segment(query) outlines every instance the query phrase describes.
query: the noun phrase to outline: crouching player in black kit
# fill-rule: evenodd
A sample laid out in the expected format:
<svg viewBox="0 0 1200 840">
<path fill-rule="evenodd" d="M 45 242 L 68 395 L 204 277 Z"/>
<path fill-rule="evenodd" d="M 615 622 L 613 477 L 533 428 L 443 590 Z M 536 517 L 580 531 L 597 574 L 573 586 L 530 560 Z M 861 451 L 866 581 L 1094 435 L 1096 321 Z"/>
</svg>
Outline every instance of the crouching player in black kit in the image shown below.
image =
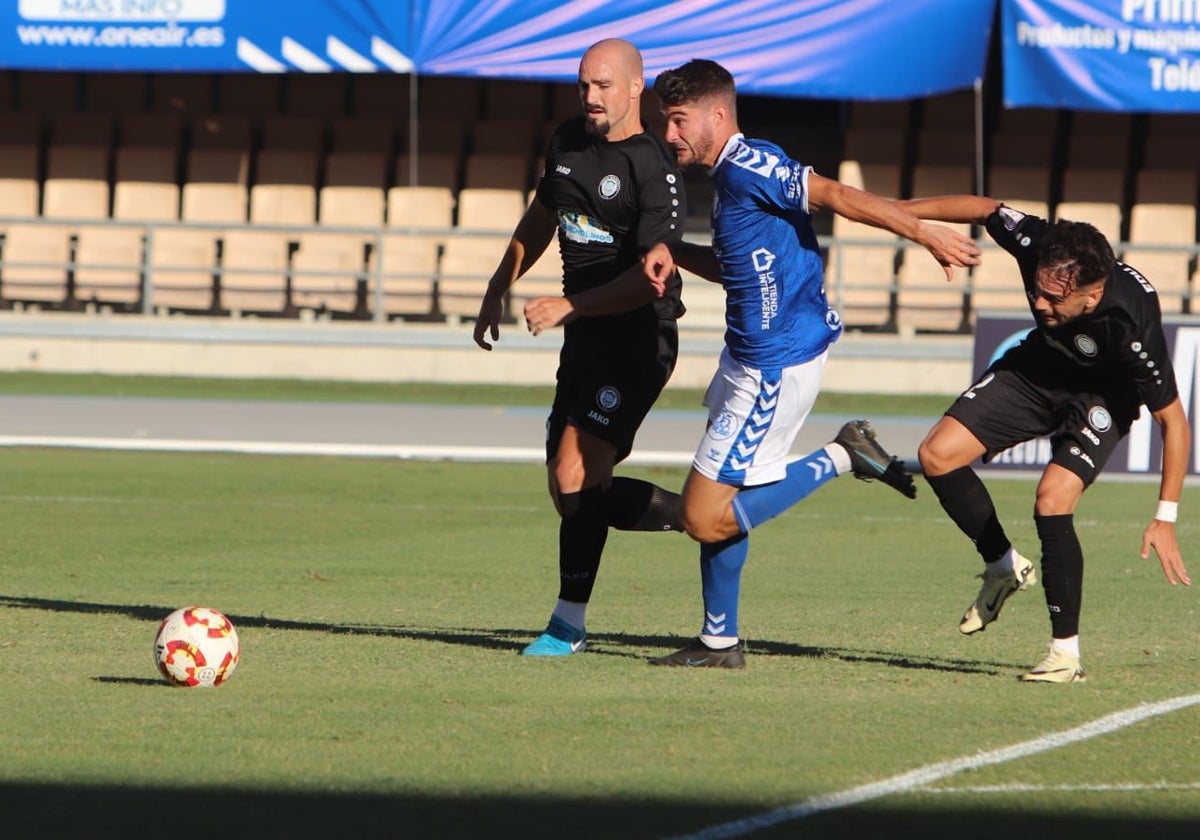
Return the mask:
<svg viewBox="0 0 1200 840">
<path fill-rule="evenodd" d="M 561 519 L 559 534 L 560 590 L 546 632 L 522 651 L 526 656 L 566 656 L 584 649 L 586 611 L 610 526 L 623 530 L 681 531 L 679 496 L 645 481 L 613 476 L 614 466 L 630 454 L 636 432 L 673 371 L 678 354 L 677 318 L 683 313 L 678 275 L 668 294 L 659 300 L 641 275 L 640 257 L 659 240 L 679 241 L 686 212 L 682 177 L 661 141 L 643 129 L 639 106 L 644 84 L 640 52 L 630 43 L 612 38 L 591 46 L 581 60 L 578 85 L 584 114 L 559 126 L 551 139 L 536 197 L 519 223 L 482 300 L 473 338 L 483 349 L 492 349 L 484 334 L 497 339 L 505 292 L 541 255 L 557 231 L 564 265 L 564 296 L 530 300 L 523 314 L 532 333 L 565 323 L 555 397 L 547 423 L 547 461 L 550 493 Z M 590 290 L 612 283 L 623 293 L 598 299 Z"/>
<path fill-rule="evenodd" d="M 1042 552 L 1041 570 L 1053 635 L 1047 656 L 1020 678 L 1028 682 L 1069 683 L 1083 680 L 1078 638 L 1084 562 L 1073 519 L 1076 506 L 1145 405 L 1161 429 L 1164 445 L 1158 508 L 1143 536 L 1141 557 L 1155 550 L 1168 583 L 1190 585 L 1173 526 L 1189 458 L 1190 430 L 1177 390 L 1155 289 L 1136 270 L 1115 260 L 1111 246 L 1092 225 L 1061 220 L 1054 223 L 1013 210 L 992 199 L 972 196 L 946 196 L 901 203 L 920 217 L 933 220 L 984 223 L 990 236 L 1017 260 L 1036 325 L 1024 341 L 1004 354 L 952 405 L 919 446 L 919 459 L 929 483 L 952 520 L 973 542 L 986 564 L 980 593 L 958 625 L 964 635 L 979 632 L 996 619 L 1007 597 L 1037 580 L 1032 562 L 1016 552 L 1001 526 L 989 494 L 970 464 L 1037 436 L 1050 435 L 1054 453 L 1037 487 L 1034 518 Z"/>
</svg>

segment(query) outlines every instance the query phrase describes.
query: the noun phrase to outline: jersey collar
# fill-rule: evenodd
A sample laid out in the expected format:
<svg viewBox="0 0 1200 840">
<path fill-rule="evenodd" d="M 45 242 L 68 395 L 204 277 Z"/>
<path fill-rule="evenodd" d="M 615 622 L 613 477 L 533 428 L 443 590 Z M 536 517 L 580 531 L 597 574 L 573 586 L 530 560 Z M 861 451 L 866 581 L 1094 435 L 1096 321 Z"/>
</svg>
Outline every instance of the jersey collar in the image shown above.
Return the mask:
<svg viewBox="0 0 1200 840">
<path fill-rule="evenodd" d="M 744 135 L 739 132 L 732 135 L 727 142 L 713 167 L 708 170 L 708 174 L 712 175 L 726 158 L 730 156 L 733 150 L 742 140 Z"/>
</svg>

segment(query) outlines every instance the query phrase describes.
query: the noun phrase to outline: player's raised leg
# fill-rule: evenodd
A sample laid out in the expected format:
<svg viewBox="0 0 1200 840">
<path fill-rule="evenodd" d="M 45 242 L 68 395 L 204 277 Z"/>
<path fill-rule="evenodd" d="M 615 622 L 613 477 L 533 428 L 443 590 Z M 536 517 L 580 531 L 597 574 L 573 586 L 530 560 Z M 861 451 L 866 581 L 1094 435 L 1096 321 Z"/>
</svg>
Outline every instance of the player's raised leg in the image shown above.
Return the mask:
<svg viewBox="0 0 1200 840">
<path fill-rule="evenodd" d="M 980 590 L 959 621 L 959 631 L 967 635 L 982 631 L 997 618 L 1004 604 L 1010 596 L 1036 582 L 1037 576 L 1032 562 L 1016 551 L 1004 532 L 990 494 L 970 464 L 985 453 L 985 445 L 959 420 L 947 414 L 932 428 L 920 446 L 918 456 L 927 480 L 943 508 L 962 532 L 971 540 L 985 565 Z"/>
</svg>

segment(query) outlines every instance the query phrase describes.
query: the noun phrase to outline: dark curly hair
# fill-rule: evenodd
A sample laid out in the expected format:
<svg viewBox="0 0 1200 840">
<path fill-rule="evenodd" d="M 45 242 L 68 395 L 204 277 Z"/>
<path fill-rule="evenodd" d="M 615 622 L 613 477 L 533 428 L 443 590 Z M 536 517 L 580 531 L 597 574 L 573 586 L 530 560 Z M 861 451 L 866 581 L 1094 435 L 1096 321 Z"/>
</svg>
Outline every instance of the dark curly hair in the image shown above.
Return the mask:
<svg viewBox="0 0 1200 840">
<path fill-rule="evenodd" d="M 667 70 L 657 76 L 654 85 L 654 90 L 664 106 L 678 106 L 696 102 L 715 95 L 727 96 L 732 99 L 736 92 L 734 80 L 732 76 L 725 68 L 713 61 L 702 59 L 694 59 L 677 68 Z"/>
<path fill-rule="evenodd" d="M 1106 279 L 1114 268 L 1115 258 L 1111 245 L 1102 233 L 1089 223 L 1060 220 L 1055 222 L 1039 243 L 1038 268 L 1058 270 L 1054 273 L 1064 273 L 1074 280 L 1078 288 L 1089 287 Z"/>
</svg>

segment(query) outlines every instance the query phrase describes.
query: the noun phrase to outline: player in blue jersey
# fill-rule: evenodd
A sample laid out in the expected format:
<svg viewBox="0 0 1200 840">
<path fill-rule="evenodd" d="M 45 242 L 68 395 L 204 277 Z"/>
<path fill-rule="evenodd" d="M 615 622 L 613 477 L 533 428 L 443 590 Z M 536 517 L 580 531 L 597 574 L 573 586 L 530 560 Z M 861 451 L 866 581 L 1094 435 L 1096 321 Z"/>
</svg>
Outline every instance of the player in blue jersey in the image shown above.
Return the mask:
<svg viewBox="0 0 1200 840">
<path fill-rule="evenodd" d="M 711 61 L 695 60 L 659 75 L 654 86 L 667 116 L 666 138 L 682 167 L 706 167 L 713 179 L 712 246 L 662 242 L 648 252 L 643 266 L 655 287 L 664 288 L 676 265 L 724 286 L 726 293 L 726 346 L 706 397 L 709 421 L 682 492 L 685 530 L 699 543 L 705 613 L 699 638 L 672 654 L 651 660 L 651 664 L 714 667 L 744 667 L 744 655 L 738 633 L 738 605 L 741 570 L 748 555 L 748 531 L 776 516 L 836 476 L 851 473 L 860 478 L 879 480 L 914 498 L 913 479 L 879 445 L 866 421 L 847 422 L 833 442 L 799 461 L 788 463 L 789 451 L 816 398 L 828 348 L 842 334 L 841 322 L 825 298 L 822 263 L 810 215 L 821 208 L 894 232 L 928 248 L 950 276 L 950 266 L 976 265 L 979 252 L 974 241 L 944 227 L 928 224 L 896 204 L 817 175 L 770 142 L 745 138 L 738 130 L 734 79 L 723 67 Z"/>
</svg>

